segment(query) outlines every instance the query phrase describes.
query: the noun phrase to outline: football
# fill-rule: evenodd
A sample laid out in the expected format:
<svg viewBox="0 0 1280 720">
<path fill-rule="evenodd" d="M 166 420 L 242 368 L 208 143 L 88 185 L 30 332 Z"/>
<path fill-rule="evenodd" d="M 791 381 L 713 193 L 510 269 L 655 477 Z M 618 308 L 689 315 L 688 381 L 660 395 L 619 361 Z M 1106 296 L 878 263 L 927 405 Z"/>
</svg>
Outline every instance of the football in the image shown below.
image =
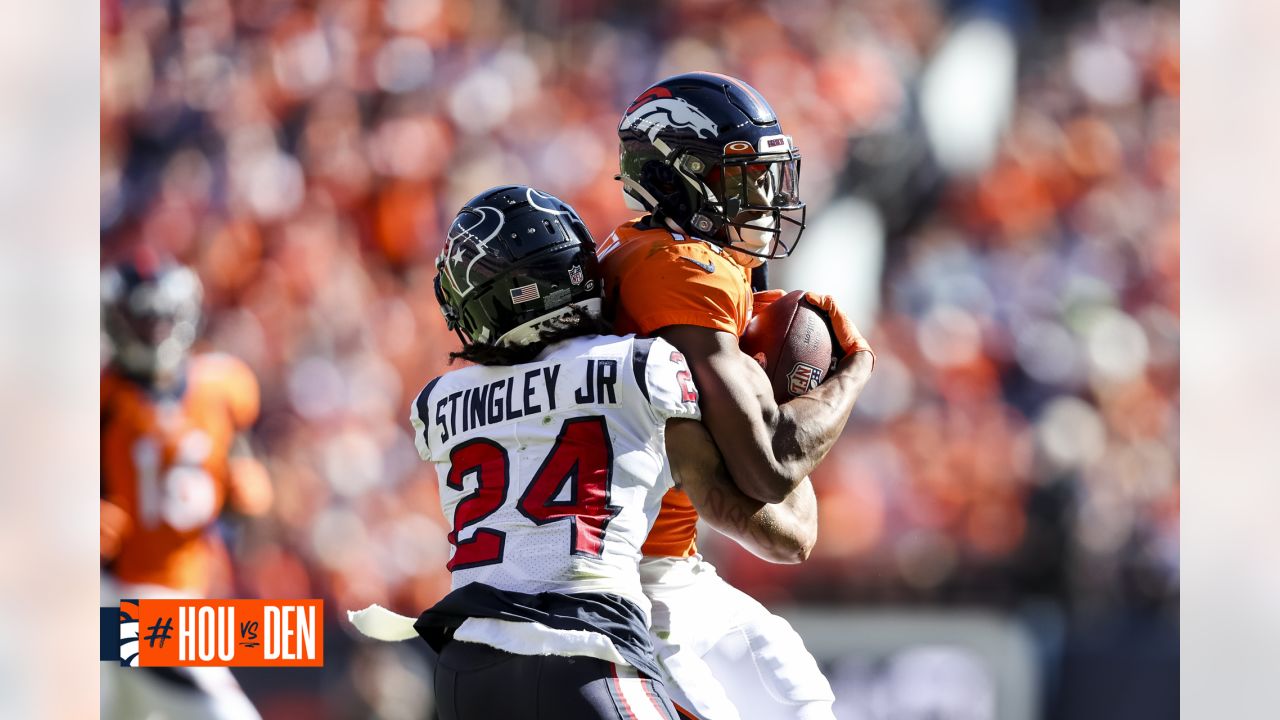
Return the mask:
<svg viewBox="0 0 1280 720">
<path fill-rule="evenodd" d="M 810 391 L 825 379 L 834 362 L 832 339 L 825 318 L 804 299 L 805 292 L 798 290 L 789 293 L 770 305 L 752 319 L 740 340 L 740 349 L 761 364 L 770 380 L 776 401 L 782 403 Z"/>
</svg>

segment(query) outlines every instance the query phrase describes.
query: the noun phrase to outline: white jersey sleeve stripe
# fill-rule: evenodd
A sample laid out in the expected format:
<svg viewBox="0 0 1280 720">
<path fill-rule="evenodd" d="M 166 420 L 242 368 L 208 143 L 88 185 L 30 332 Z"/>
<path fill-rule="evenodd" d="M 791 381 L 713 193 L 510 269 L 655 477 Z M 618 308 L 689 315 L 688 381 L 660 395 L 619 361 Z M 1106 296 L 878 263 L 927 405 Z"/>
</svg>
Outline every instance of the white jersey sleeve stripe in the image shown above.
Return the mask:
<svg viewBox="0 0 1280 720">
<path fill-rule="evenodd" d="M 410 423 L 413 428 L 415 446 L 421 458 L 426 461 L 432 461 L 432 453 L 427 435 L 427 427 L 430 417 L 430 408 L 429 401 L 431 392 L 439 381 L 441 377 L 436 377 L 428 383 L 420 393 L 411 406 Z"/>
<path fill-rule="evenodd" d="M 654 340 L 650 338 L 635 338 L 632 343 L 632 364 L 633 376 L 642 394 L 646 401 L 652 403 L 648 386 L 647 369 L 648 357 Z"/>
</svg>

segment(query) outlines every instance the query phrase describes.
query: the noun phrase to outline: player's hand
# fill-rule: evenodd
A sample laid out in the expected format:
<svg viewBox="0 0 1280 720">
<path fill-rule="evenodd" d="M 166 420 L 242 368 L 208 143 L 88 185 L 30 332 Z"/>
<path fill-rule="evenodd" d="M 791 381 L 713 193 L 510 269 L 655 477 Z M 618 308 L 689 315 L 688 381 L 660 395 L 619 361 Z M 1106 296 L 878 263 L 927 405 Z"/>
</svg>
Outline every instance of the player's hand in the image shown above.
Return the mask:
<svg viewBox="0 0 1280 720">
<path fill-rule="evenodd" d="M 110 562 L 118 555 L 124 538 L 130 531 L 132 527 L 132 522 L 126 511 L 113 503 L 101 498 L 100 503 L 100 560 L 104 563 Z"/>
<path fill-rule="evenodd" d="M 852 321 L 838 306 L 832 296 L 810 292 L 806 292 L 804 299 L 828 317 L 840 360 L 859 352 L 867 352 L 871 354 L 874 368 L 874 354 L 868 342 Z"/>
<path fill-rule="evenodd" d="M 752 314 L 753 317 L 761 313 L 770 305 L 785 295 L 786 291 L 779 289 L 771 289 L 753 293 Z"/>
<path fill-rule="evenodd" d="M 273 504 L 274 492 L 266 468 L 255 458 L 248 456 L 232 457 L 229 462 L 228 485 L 228 504 L 231 509 L 246 516 L 258 516 L 267 512 Z"/>
</svg>

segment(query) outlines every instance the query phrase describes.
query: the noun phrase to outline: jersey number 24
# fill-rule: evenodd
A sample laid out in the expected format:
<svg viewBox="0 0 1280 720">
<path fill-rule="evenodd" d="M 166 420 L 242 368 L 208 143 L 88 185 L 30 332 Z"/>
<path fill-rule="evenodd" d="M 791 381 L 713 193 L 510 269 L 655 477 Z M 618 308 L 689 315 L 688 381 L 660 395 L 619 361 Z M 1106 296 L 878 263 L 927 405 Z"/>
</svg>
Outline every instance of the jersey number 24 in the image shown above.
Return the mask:
<svg viewBox="0 0 1280 720">
<path fill-rule="evenodd" d="M 613 459 L 613 452 L 604 418 L 599 416 L 566 419 L 553 446 L 517 502 L 517 510 L 537 526 L 567 519 L 571 526 L 571 554 L 598 557 L 603 553 L 605 528 L 621 508 L 609 504 Z M 451 467 L 446 482 L 454 490 L 464 490 L 464 477 L 476 475 L 477 488 L 455 507 L 453 529 L 447 538 L 456 551 L 446 567 L 451 571 L 502 562 L 506 533 L 488 528 L 477 528 L 470 539 L 458 540 L 459 533 L 489 517 L 504 504 L 510 487 L 510 468 L 506 448 L 490 439 L 478 438 L 456 446 L 450 454 Z M 557 500 L 567 486 L 567 499 Z"/>
</svg>

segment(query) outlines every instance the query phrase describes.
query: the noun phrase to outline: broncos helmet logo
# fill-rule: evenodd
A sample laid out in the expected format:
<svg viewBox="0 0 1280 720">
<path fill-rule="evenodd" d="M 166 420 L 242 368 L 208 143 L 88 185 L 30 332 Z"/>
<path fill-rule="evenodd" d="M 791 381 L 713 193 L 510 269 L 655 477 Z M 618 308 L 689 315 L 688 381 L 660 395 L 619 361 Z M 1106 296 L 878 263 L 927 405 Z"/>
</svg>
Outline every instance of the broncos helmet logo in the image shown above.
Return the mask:
<svg viewBox="0 0 1280 720">
<path fill-rule="evenodd" d="M 717 125 L 699 109 L 681 98 L 665 97 L 656 97 L 651 94 L 641 98 L 642 102 L 635 103 L 620 122 L 619 130 L 634 129 L 647 135 L 652 143 L 662 131 L 670 129 L 691 129 L 700 137 L 714 138 L 717 132 Z"/>
</svg>

